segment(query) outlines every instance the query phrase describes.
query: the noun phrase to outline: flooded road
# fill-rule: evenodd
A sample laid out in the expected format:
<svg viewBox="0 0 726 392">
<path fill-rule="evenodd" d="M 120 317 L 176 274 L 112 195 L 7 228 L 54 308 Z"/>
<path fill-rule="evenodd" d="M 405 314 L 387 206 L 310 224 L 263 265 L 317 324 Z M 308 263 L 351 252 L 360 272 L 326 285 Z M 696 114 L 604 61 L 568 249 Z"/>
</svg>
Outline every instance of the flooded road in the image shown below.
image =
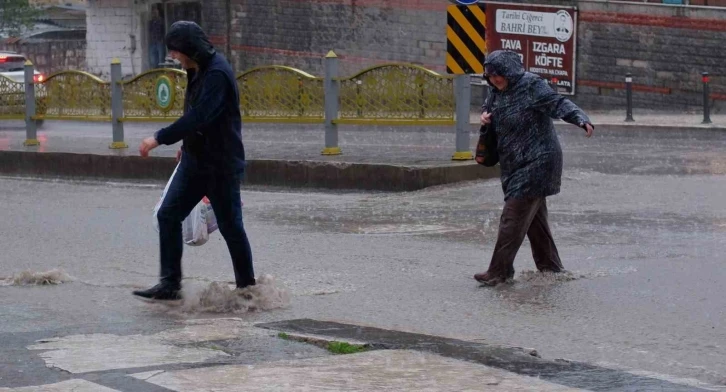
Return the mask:
<svg viewBox="0 0 726 392">
<path fill-rule="evenodd" d="M 272 275 L 291 295 L 289 307 L 266 312 L 246 313 L 241 317 L 251 322 L 306 318 L 330 320 L 536 349 L 543 358 L 574 360 L 654 376 L 697 380 L 726 386 L 726 178 L 722 170 L 726 147 L 719 139 L 706 132 L 668 140 L 633 136 L 603 135 L 596 145 L 570 136 L 562 137 L 566 160 L 562 193 L 548 200 L 553 234 L 568 274 L 554 278 L 536 273 L 527 241 L 517 254 L 515 283 L 491 289 L 480 287 L 471 276 L 486 269 L 495 240 L 503 193 L 497 180 L 426 189 L 410 193 L 340 193 L 260 188 L 243 190 L 245 222 L 253 248 L 257 273 Z M 185 318 L 193 315 L 154 312 L 131 300 L 130 290 L 156 282 L 158 246 L 150 215 L 164 184 L 115 184 L 55 182 L 0 178 L 0 250 L 0 276 L 8 285 L 0 284 L 1 334 L 75 329 L 80 326 L 121 330 L 131 321 L 135 328 L 159 328 L 170 318 Z M 208 244 L 197 248 L 185 247 L 184 271 L 188 288 L 232 280 L 231 263 L 220 234 L 214 233 Z M 46 271 L 58 268 L 73 278 L 60 286 L 10 286 L 10 278 L 24 270 Z"/>
</svg>

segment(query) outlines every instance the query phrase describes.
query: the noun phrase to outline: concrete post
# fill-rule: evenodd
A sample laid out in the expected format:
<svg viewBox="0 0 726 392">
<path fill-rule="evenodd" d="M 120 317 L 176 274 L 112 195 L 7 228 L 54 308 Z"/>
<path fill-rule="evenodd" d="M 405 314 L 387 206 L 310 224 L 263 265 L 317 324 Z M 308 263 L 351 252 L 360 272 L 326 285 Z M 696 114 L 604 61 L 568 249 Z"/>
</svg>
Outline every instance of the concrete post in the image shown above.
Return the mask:
<svg viewBox="0 0 726 392">
<path fill-rule="evenodd" d="M 26 146 L 38 146 L 40 143 L 37 137 L 37 124 L 35 119 L 33 118 L 36 114 L 35 88 L 34 83 L 34 66 L 28 59 L 24 66 L 25 107 L 26 139 L 23 144 Z"/>
<path fill-rule="evenodd" d="M 633 113 L 632 85 L 633 79 L 631 73 L 627 73 L 625 81 L 626 83 L 626 117 L 625 122 L 634 122 Z"/>
<path fill-rule="evenodd" d="M 710 81 L 709 72 L 702 72 L 703 94 L 703 119 L 702 124 L 710 124 L 712 123 L 710 115 L 710 89 L 709 85 Z"/>
<path fill-rule="evenodd" d="M 128 147 L 124 140 L 124 132 L 122 118 L 123 120 L 123 95 L 121 81 L 121 63 L 119 59 L 113 59 L 111 65 L 111 100 L 113 141 L 108 147 L 112 149 L 123 149 Z"/>
<path fill-rule="evenodd" d="M 338 75 L 338 64 L 339 60 L 336 54 L 332 50 L 325 56 L 324 63 L 325 72 L 324 75 L 324 94 L 325 138 L 325 147 L 322 152 L 322 155 L 339 155 L 343 153 L 338 145 L 338 130 L 337 125 L 333 122 L 338 118 L 339 106 L 339 95 L 340 85 L 337 79 Z"/>
<path fill-rule="evenodd" d="M 470 116 L 471 94 L 471 86 L 470 75 L 467 74 L 463 75 L 457 75 L 454 80 L 455 103 L 456 139 L 455 144 L 456 150 L 451 160 L 470 160 L 474 158 L 470 147 Z"/>
</svg>

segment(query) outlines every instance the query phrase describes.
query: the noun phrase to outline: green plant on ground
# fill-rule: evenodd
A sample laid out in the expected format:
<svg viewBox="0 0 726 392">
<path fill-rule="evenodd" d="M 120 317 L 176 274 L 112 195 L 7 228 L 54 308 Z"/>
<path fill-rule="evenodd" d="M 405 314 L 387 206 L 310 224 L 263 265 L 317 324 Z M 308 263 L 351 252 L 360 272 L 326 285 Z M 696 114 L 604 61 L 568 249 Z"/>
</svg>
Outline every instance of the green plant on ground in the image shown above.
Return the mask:
<svg viewBox="0 0 726 392">
<path fill-rule="evenodd" d="M 336 354 L 352 354 L 362 352 L 367 350 L 367 347 L 364 345 L 351 344 L 344 342 L 333 341 L 328 343 L 327 348 L 331 353 Z"/>
</svg>

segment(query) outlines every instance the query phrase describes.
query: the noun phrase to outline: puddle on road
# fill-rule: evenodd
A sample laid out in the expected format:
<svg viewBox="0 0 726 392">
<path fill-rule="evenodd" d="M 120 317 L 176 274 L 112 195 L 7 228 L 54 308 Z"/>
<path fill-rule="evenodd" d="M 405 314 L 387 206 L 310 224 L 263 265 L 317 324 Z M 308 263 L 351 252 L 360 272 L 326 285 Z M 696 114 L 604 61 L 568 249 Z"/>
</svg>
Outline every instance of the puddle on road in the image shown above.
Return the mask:
<svg viewBox="0 0 726 392">
<path fill-rule="evenodd" d="M 637 269 L 631 267 L 631 268 L 604 270 L 599 270 L 588 272 L 566 271 L 559 273 L 532 271 L 534 270 L 525 270 L 515 277 L 514 282 L 526 283 L 530 285 L 539 286 L 551 285 L 553 284 L 583 279 L 590 279 L 637 272 Z"/>
<path fill-rule="evenodd" d="M 373 225 L 365 227 L 361 227 L 356 230 L 356 233 L 368 235 L 415 235 L 438 234 L 460 231 L 464 229 L 447 226 L 439 225 L 409 224 L 391 224 L 389 225 Z"/>
<path fill-rule="evenodd" d="M 519 275 L 515 277 L 514 282 L 522 283 L 526 283 L 530 285 L 549 285 L 562 282 L 567 282 L 579 279 L 583 277 L 579 274 L 574 273 L 569 271 L 565 271 L 560 273 L 545 272 L 533 271 L 530 270 L 526 271 L 522 271 Z"/>
<path fill-rule="evenodd" d="M 553 286 L 557 284 L 569 282 L 584 279 L 591 279 L 605 277 L 622 274 L 637 272 L 637 269 L 630 267 L 630 268 L 606 270 L 599 270 L 587 272 L 565 271 L 558 273 L 546 272 L 542 272 L 534 270 L 525 270 L 517 274 L 514 279 L 509 279 L 506 284 L 498 285 L 499 288 L 504 288 L 516 284 L 520 286 L 531 287 L 538 287 Z"/>
<path fill-rule="evenodd" d="M 23 286 L 46 285 L 56 285 L 68 282 L 73 281 L 73 278 L 61 269 L 54 269 L 44 272 L 36 272 L 27 270 L 7 278 L 0 278 L 0 286 Z"/>
</svg>

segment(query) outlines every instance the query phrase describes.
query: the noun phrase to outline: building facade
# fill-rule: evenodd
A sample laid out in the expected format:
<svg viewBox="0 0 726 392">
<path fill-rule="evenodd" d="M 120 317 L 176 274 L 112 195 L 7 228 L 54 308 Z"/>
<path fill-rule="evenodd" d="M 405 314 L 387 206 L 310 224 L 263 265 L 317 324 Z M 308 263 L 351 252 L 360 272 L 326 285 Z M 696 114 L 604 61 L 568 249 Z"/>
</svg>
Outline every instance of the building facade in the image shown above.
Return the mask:
<svg viewBox="0 0 726 392">
<path fill-rule="evenodd" d="M 167 27 L 176 20 L 189 19 L 197 21 L 208 33 L 213 44 L 228 57 L 236 71 L 242 71 L 256 66 L 276 64 L 292 66 L 316 75 L 322 75 L 322 57 L 332 49 L 339 55 L 341 75 L 347 76 L 373 65 L 392 62 L 415 63 L 438 72 L 445 72 L 446 46 L 446 7 L 452 3 L 444 0 L 207 0 L 203 2 L 139 0 L 88 0 L 87 67 L 94 73 L 108 75 L 111 58 L 120 58 L 125 75 L 137 74 L 149 68 L 149 22 L 156 6 L 159 10 Z M 633 75 L 635 88 L 634 99 L 635 106 L 649 109 L 673 109 L 699 111 L 702 105 L 701 72 L 710 72 L 714 110 L 719 110 L 726 102 L 726 53 L 721 50 L 726 38 L 726 9 L 663 4 L 562 0 L 526 1 L 528 3 L 578 7 L 577 79 L 575 101 L 589 109 L 619 109 L 625 105 L 624 77 L 628 72 Z"/>
<path fill-rule="evenodd" d="M 150 51 L 153 45 L 149 25 L 153 18 L 154 10 L 158 10 L 165 28 L 178 20 L 193 20 L 203 25 L 201 2 L 176 1 L 163 2 L 146 0 L 88 0 L 87 13 L 87 39 L 86 64 L 89 72 L 100 75 L 108 75 L 112 59 L 117 58 L 121 60 L 123 75 L 135 75 L 152 67 L 150 63 Z"/>
</svg>

